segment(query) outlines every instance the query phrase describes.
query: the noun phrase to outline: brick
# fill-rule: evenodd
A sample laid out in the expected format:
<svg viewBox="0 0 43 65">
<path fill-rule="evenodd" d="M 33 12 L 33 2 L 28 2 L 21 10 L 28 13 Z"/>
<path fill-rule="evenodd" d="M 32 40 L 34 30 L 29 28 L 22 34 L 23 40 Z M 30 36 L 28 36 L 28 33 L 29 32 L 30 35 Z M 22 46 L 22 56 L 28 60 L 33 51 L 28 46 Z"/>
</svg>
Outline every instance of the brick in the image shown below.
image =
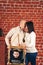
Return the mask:
<svg viewBox="0 0 43 65">
<path fill-rule="evenodd" d="M 40 1 L 40 5 L 43 5 L 43 1 Z"/>
<path fill-rule="evenodd" d="M 0 0 L 0 3 L 6 3 L 8 1 L 4 0 Z"/>
<path fill-rule="evenodd" d="M 5 46 L 4 37 L 0 37 L 0 43 L 1 41 L 0 46 L 0 65 L 5 65 Z"/>
</svg>

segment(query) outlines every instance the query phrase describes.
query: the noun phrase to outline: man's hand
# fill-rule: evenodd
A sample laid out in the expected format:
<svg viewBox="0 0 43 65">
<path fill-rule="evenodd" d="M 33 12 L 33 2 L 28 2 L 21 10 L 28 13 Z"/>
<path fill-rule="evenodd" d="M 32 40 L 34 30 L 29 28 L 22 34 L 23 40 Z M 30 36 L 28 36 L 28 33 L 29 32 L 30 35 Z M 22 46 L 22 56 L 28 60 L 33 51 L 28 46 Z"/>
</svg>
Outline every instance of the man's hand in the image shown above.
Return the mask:
<svg viewBox="0 0 43 65">
<path fill-rule="evenodd" d="M 26 48 L 25 42 L 24 44 L 23 42 L 20 46 L 21 48 L 25 50 Z"/>
<path fill-rule="evenodd" d="M 7 48 L 10 49 L 10 45 L 8 45 Z"/>
</svg>

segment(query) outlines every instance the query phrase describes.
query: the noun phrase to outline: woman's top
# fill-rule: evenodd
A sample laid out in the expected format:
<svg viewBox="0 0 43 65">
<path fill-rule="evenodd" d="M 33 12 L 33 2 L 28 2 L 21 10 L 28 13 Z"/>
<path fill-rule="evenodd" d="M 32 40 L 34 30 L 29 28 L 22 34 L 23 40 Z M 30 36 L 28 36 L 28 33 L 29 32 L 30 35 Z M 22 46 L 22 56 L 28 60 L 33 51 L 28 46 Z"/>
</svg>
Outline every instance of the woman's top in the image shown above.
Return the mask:
<svg viewBox="0 0 43 65">
<path fill-rule="evenodd" d="M 26 33 L 25 39 L 26 47 L 26 52 L 29 53 L 33 53 L 38 52 L 35 45 L 36 45 L 36 36 L 35 32 L 32 31 L 31 33 Z"/>
</svg>

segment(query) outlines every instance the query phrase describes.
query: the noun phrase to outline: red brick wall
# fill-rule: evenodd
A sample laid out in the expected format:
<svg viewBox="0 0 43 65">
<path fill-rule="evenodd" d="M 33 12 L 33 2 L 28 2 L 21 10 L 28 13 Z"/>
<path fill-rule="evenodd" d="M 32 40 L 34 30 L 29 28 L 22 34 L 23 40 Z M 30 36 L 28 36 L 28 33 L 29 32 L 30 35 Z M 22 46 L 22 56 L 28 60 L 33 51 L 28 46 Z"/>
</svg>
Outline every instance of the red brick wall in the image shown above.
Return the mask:
<svg viewBox="0 0 43 65">
<path fill-rule="evenodd" d="M 0 65 L 5 65 L 5 44 L 4 37 L 0 37 Z"/>
<path fill-rule="evenodd" d="M 36 46 L 38 50 L 38 52 L 37 61 L 36 59 L 37 63 L 36 61 L 37 65 L 43 65 L 43 0 L 0 0 L 0 28 L 2 28 L 5 35 L 6 35 L 9 30 L 13 27 L 17 26 L 18 25 L 20 20 L 23 19 L 25 19 L 29 21 L 32 20 L 34 23 L 35 30 L 37 37 Z M 5 60 L 5 62 L 6 62 L 6 61 Z M 3 63 L 3 65 L 4 65 L 4 64 Z"/>
</svg>

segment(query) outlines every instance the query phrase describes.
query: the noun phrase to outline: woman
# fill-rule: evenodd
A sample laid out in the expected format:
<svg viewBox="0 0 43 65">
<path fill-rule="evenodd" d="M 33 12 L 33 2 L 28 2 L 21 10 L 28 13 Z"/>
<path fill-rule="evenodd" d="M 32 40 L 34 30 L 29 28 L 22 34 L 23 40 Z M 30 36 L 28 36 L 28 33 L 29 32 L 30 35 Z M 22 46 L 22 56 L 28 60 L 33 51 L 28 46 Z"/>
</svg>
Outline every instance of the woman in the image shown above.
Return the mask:
<svg viewBox="0 0 43 65">
<path fill-rule="evenodd" d="M 37 50 L 35 46 L 36 42 L 36 35 L 34 29 L 33 22 L 29 21 L 27 23 L 26 21 L 25 30 L 26 34 L 25 38 L 26 48 L 26 60 L 25 61 L 26 65 L 28 65 L 29 62 L 31 62 L 31 65 L 36 65 L 36 62 Z"/>
</svg>

